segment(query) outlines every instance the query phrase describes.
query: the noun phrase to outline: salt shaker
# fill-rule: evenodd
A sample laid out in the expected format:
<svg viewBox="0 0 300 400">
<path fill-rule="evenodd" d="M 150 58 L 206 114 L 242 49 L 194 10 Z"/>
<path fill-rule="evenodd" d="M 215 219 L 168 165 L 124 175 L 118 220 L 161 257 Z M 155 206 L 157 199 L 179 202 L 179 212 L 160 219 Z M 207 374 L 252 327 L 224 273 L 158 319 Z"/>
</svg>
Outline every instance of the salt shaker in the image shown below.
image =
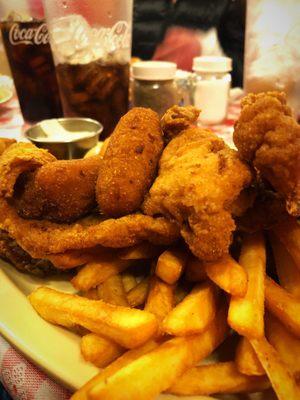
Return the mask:
<svg viewBox="0 0 300 400">
<path fill-rule="evenodd" d="M 137 62 L 132 65 L 132 74 L 133 78 L 132 87 L 132 105 L 135 107 L 147 107 L 151 108 L 161 116 L 162 116 L 167 109 L 178 103 L 179 97 L 176 84 L 174 79 L 175 77 L 177 67 L 175 63 L 154 61 L 140 61 L 142 62 Z"/>
<path fill-rule="evenodd" d="M 230 86 L 231 86 L 231 76 L 229 72 L 232 70 L 232 59 L 227 57 L 201 56 L 193 59 L 193 70 L 195 74 L 194 101 L 194 105 L 201 110 L 199 121 L 205 124 L 216 124 L 222 122 L 226 116 L 227 112 Z"/>
</svg>

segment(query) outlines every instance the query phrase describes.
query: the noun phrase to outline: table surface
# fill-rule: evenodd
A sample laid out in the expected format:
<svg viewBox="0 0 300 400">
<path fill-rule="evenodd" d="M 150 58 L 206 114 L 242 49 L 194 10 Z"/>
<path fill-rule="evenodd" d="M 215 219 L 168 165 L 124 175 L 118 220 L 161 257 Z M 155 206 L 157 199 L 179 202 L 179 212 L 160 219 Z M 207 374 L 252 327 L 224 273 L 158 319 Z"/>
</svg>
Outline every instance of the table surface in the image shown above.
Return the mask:
<svg viewBox="0 0 300 400">
<path fill-rule="evenodd" d="M 55 382 L 44 373 L 36 366 L 31 363 L 20 353 L 15 349 L 0 335 L 0 380 L 7 391 L 14 400 L 64 400 L 70 398 L 70 393 L 64 388 Z M 0 106 L 0 137 L 13 138 L 24 141 L 24 131 L 29 127 L 24 124 L 16 95 L 8 102 Z M 222 124 L 211 126 L 210 127 L 216 134 L 224 139 L 227 144 L 233 145 L 232 138 L 233 126 L 240 113 L 240 99 L 243 91 L 232 91 L 227 118 Z"/>
</svg>

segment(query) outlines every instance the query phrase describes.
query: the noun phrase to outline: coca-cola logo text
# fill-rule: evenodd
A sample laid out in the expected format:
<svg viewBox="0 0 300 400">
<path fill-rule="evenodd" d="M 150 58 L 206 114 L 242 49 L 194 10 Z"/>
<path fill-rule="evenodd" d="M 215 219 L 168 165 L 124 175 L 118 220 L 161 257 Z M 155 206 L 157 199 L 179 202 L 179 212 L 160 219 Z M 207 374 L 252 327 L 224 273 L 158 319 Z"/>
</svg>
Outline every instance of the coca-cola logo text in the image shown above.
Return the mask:
<svg viewBox="0 0 300 400">
<path fill-rule="evenodd" d="M 12 45 L 24 44 L 33 45 L 46 45 L 49 41 L 49 35 L 47 27 L 45 23 L 43 23 L 36 28 L 30 27 L 22 27 L 17 23 L 12 25 L 9 32 L 9 40 Z"/>
<path fill-rule="evenodd" d="M 119 21 L 110 28 L 93 29 L 93 36 L 98 39 L 98 43 L 105 43 L 117 49 L 120 48 L 125 48 L 130 46 L 130 42 L 129 27 L 127 21 Z"/>
</svg>

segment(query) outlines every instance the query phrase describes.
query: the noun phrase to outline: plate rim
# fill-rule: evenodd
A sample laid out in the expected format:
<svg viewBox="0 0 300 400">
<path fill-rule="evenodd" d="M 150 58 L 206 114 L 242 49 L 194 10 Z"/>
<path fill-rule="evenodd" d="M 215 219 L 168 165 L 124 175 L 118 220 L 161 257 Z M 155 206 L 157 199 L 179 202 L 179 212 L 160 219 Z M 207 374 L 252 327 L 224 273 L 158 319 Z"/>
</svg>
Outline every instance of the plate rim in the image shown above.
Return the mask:
<svg viewBox="0 0 300 400">
<path fill-rule="evenodd" d="M 18 351 L 22 354 L 33 364 L 56 382 L 72 392 L 78 389 L 84 382 L 80 385 L 76 384 L 76 379 L 69 374 L 64 368 L 57 367 L 58 363 L 54 369 L 53 362 L 37 352 L 39 350 L 22 338 L 22 334 L 15 332 L 9 324 L 1 318 L 0 321 L 0 334 Z M 75 351 L 77 350 L 77 355 L 80 355 L 80 346 L 74 339 L 77 335 L 68 331 L 62 327 L 56 326 L 45 321 L 37 314 L 26 299 L 26 295 L 22 291 L 10 277 L 5 272 L 5 268 L 9 267 L 14 269 L 14 267 L 0 259 L 0 279 L 1 283 L 0 294 L 0 311 L 1 309 L 1 301 L 3 298 L 2 292 L 10 294 L 13 298 L 18 300 L 22 299 L 22 305 L 28 308 L 29 313 L 38 325 L 38 328 L 42 327 L 46 323 L 51 331 L 51 337 L 59 336 L 62 341 L 68 340 L 69 344 L 74 341 L 74 346 L 71 344 Z M 99 370 L 98 368 L 87 362 L 82 359 L 85 369 L 91 371 L 84 374 L 89 376 L 85 382 L 93 377 Z M 22 274 L 20 271 L 14 271 L 17 273 Z M 18 305 L 17 307 L 22 308 L 23 307 Z M 78 337 L 77 341 L 79 342 L 80 338 Z M 44 286 L 47 286 L 46 281 Z"/>
</svg>

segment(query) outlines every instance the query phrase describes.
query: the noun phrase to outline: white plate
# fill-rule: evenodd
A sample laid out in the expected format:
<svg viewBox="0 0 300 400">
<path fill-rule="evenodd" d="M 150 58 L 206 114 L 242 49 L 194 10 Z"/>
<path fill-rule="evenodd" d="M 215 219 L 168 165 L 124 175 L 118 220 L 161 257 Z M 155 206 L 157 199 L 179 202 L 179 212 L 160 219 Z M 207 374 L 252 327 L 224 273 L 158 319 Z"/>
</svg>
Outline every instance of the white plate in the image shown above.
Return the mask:
<svg viewBox="0 0 300 400">
<path fill-rule="evenodd" d="M 19 272 L 9 265 L 0 260 L 0 333 L 14 346 L 49 375 L 72 391 L 79 388 L 98 372 L 98 369 L 91 364 L 84 361 L 80 353 L 79 343 L 80 339 L 77 335 L 64 329 L 46 322 L 38 316 L 31 306 L 26 297 L 30 293 L 36 288 L 42 285 L 71 293 L 75 291 L 65 277 L 54 279 L 41 279 Z M 267 396 L 265 392 L 264 395 L 240 396 L 227 396 L 222 398 L 228 400 L 272 400 L 276 398 L 271 395 Z M 180 400 L 208 400 L 213 398 L 200 396 L 187 397 L 180 397 Z M 160 395 L 157 400 L 170 400 L 179 399 L 179 397 L 168 395 Z"/>
</svg>

